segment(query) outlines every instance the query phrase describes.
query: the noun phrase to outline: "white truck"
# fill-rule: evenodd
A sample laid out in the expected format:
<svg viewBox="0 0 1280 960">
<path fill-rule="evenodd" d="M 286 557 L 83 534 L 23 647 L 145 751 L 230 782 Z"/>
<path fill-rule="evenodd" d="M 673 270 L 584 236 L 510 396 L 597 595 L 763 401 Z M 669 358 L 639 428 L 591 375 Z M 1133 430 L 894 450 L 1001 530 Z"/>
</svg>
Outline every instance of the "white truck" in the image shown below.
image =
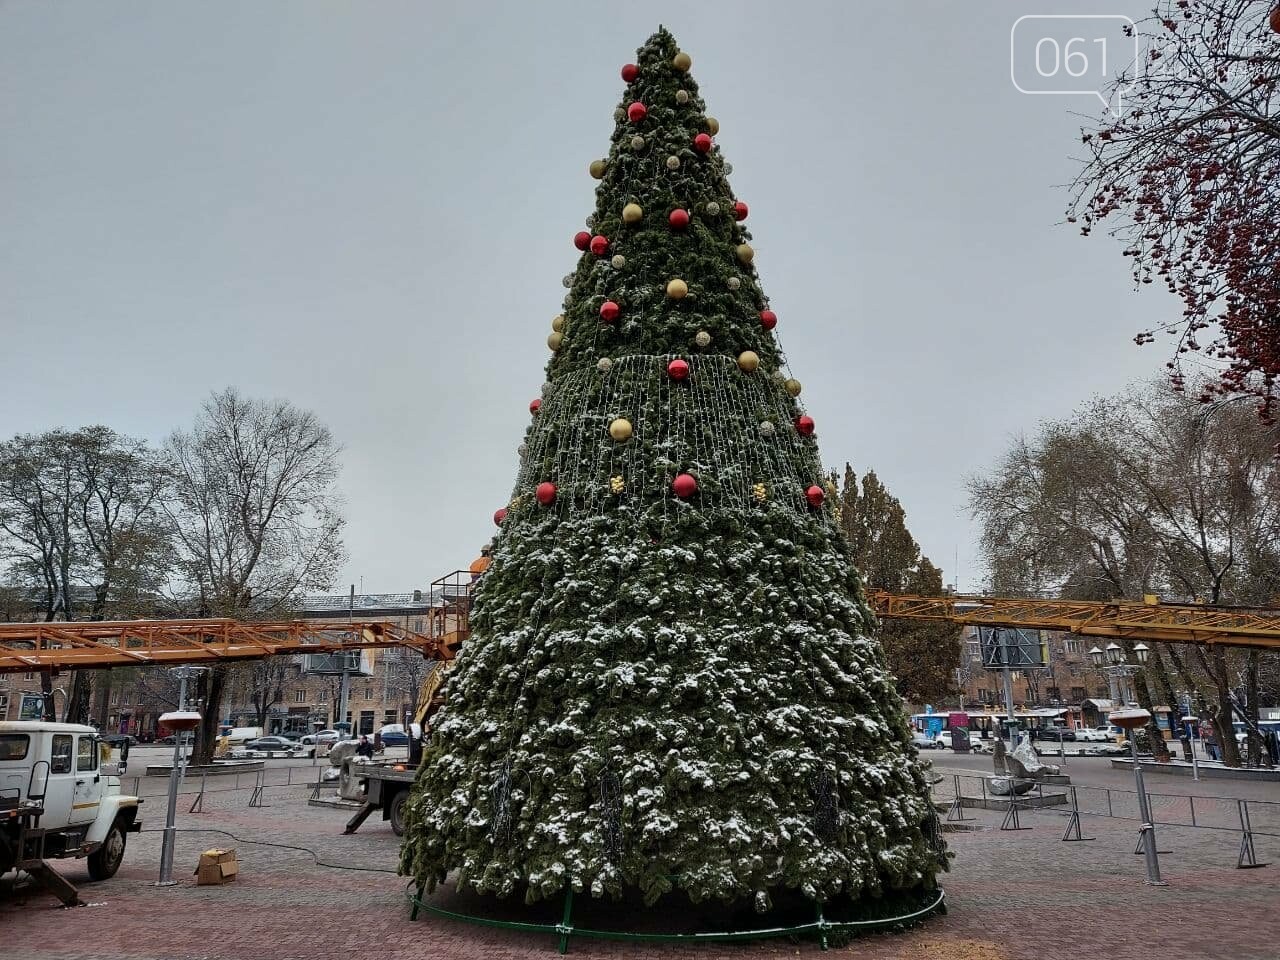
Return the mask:
<svg viewBox="0 0 1280 960">
<path fill-rule="evenodd" d="M 68 904 L 79 902 L 75 888 L 47 864 L 48 859 L 87 858 L 90 878 L 104 881 L 116 873 L 124 856 L 127 833 L 140 831 L 139 798 L 120 794 L 120 764 L 103 763 L 103 754 L 109 754 L 108 743 L 90 726 L 38 721 L 0 722 L 0 875 L 14 869 L 24 869 Z"/>
</svg>

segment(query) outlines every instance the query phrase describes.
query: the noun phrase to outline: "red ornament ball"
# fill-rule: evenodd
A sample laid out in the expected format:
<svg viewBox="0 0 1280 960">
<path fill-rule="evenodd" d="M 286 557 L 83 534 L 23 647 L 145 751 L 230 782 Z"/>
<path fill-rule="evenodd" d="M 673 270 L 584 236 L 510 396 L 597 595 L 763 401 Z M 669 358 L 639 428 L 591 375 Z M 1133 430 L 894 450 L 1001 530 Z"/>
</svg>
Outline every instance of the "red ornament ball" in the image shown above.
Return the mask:
<svg viewBox="0 0 1280 960">
<path fill-rule="evenodd" d="M 621 69 L 621 77 L 625 82 L 630 83 L 637 79 L 639 75 L 639 69 L 637 65 L 632 63 L 627 63 Z"/>
<path fill-rule="evenodd" d="M 530 412 L 535 415 L 539 413 L 542 402 L 541 398 L 536 398 L 530 402 L 529 407 Z"/>
<path fill-rule="evenodd" d="M 688 378 L 690 370 L 689 364 L 683 359 L 678 358 L 671 361 L 667 367 L 667 372 L 671 378 L 678 381 L 682 381 Z"/>
<path fill-rule="evenodd" d="M 678 208 L 669 213 L 669 220 L 670 226 L 674 229 L 681 230 L 687 227 L 690 221 L 690 215 L 685 209 Z"/>
<path fill-rule="evenodd" d="M 602 256 L 607 253 L 609 246 L 608 239 L 600 234 L 590 238 L 589 249 L 595 256 Z"/>
<path fill-rule="evenodd" d="M 579 231 L 574 238 L 574 244 L 576 248 L 582 251 L 586 251 L 591 244 L 592 236 L 588 231 Z"/>
<path fill-rule="evenodd" d="M 746 219 L 749 212 L 748 205 L 741 201 L 736 201 L 733 207 L 734 219 L 737 221 L 742 221 Z"/>
<path fill-rule="evenodd" d="M 608 323 L 614 322 L 620 316 L 620 305 L 611 300 L 607 300 L 601 305 L 599 313 L 602 320 Z"/>
<path fill-rule="evenodd" d="M 537 501 L 544 506 L 548 506 L 556 500 L 557 491 L 556 484 L 549 482 L 542 482 L 537 487 L 535 493 Z"/>
<path fill-rule="evenodd" d="M 1269 16 L 1269 25 L 1273 32 L 1280 34 L 1280 6 L 1276 6 L 1271 12 Z"/>
<path fill-rule="evenodd" d="M 493 513 L 493 520 L 496 525 L 500 525 L 505 519 L 508 513 L 507 508 L 500 508 Z"/>
<path fill-rule="evenodd" d="M 777 318 L 776 313 L 771 310 L 767 309 L 761 311 L 759 315 L 761 326 L 766 330 L 773 330 L 777 323 Z"/>
<path fill-rule="evenodd" d="M 672 489 L 675 495 L 683 499 L 687 499 L 694 495 L 697 491 L 698 487 L 696 479 L 692 475 L 683 473 L 676 476 L 672 483 Z"/>
<path fill-rule="evenodd" d="M 642 103 L 637 101 L 630 104 L 627 110 L 628 119 L 633 123 L 638 123 L 645 119 L 647 115 L 647 107 Z"/>
<path fill-rule="evenodd" d="M 823 490 L 820 486 L 815 484 L 808 487 L 805 492 L 806 499 L 811 507 L 821 507 L 825 499 L 825 494 Z"/>
<path fill-rule="evenodd" d="M 693 145 L 695 149 L 702 153 L 706 153 L 710 151 L 712 147 L 712 139 L 707 133 L 700 133 L 693 139 Z"/>
<path fill-rule="evenodd" d="M 813 435 L 816 425 L 814 419 L 806 415 L 802 415 L 796 419 L 795 424 L 796 429 L 799 434 L 804 437 L 809 437 Z"/>
</svg>

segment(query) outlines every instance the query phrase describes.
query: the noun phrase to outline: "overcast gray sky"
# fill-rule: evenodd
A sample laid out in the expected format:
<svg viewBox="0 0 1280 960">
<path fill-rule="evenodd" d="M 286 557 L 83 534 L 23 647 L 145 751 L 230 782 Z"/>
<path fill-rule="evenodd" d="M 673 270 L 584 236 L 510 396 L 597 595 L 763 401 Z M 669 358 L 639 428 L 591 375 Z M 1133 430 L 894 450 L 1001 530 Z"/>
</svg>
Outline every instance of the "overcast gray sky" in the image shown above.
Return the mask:
<svg viewBox="0 0 1280 960">
<path fill-rule="evenodd" d="M 999 454 L 1012 435 L 1161 368 L 1169 345 L 1135 348 L 1132 333 L 1180 309 L 1162 292 L 1135 293 L 1116 245 L 1060 225 L 1081 113 L 1097 114 L 1097 99 L 1019 94 L 1010 81 L 1010 29 L 1021 13 L 1143 13 L 1147 2 L 647 2 L 187 2 L 0 0 L 0 435 L 96 423 L 157 441 L 192 418 L 204 396 L 229 384 L 316 410 L 343 443 L 350 561 L 341 578 L 375 592 L 404 591 L 469 562 L 492 532 L 491 512 L 509 498 L 529 402 L 542 384 L 546 330 L 578 255 L 570 241 L 595 203 L 587 163 L 605 152 L 623 85 L 617 71 L 661 21 L 690 53 L 739 197 L 749 202 L 757 266 L 780 319 L 778 330 L 830 465 L 874 468 L 906 507 L 909 525 L 927 553 L 967 590 L 981 582 L 963 479 Z"/>
</svg>

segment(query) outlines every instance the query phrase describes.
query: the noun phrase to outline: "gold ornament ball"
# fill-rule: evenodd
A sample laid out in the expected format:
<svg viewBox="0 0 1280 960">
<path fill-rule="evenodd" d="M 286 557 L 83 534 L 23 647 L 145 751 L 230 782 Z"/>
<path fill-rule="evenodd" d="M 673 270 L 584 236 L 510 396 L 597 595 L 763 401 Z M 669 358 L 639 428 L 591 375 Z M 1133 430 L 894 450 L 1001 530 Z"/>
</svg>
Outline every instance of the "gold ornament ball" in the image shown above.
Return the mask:
<svg viewBox="0 0 1280 960">
<path fill-rule="evenodd" d="M 753 485 L 753 497 L 759 502 L 764 502 L 767 498 L 767 489 L 764 483 L 757 483 Z"/>
<path fill-rule="evenodd" d="M 608 374 L 610 372 L 612 365 L 612 360 L 607 357 L 601 357 L 597 363 L 597 368 L 599 372 Z"/>
<path fill-rule="evenodd" d="M 707 331 L 703 330 L 697 332 L 695 336 L 695 342 L 697 346 L 704 348 L 710 345 L 711 341 L 711 334 Z"/>
<path fill-rule="evenodd" d="M 741 279 L 735 276 L 728 277 L 727 284 L 728 288 L 732 291 L 737 291 L 741 285 Z"/>
<path fill-rule="evenodd" d="M 621 107 L 615 108 L 614 114 L 615 120 L 620 121 L 626 118 L 627 115 L 625 110 Z"/>
<path fill-rule="evenodd" d="M 737 359 L 738 366 L 744 371 L 749 373 L 755 371 L 759 365 L 759 356 L 753 351 L 748 350 L 740 353 Z"/>
<path fill-rule="evenodd" d="M 706 204 L 705 211 L 710 216 L 718 216 L 720 212 L 720 205 L 715 201 L 711 201 Z"/>
<path fill-rule="evenodd" d="M 558 315 L 552 319 L 551 326 L 552 330 L 556 332 L 563 332 L 565 324 L 565 319 L 563 315 Z"/>
<path fill-rule="evenodd" d="M 633 432 L 633 427 L 629 420 L 622 418 L 617 418 L 612 421 L 609 426 L 609 433 L 612 439 L 619 442 L 625 441 L 631 437 Z"/>
<path fill-rule="evenodd" d="M 614 269 L 622 269 L 626 261 L 624 256 L 620 254 L 615 254 L 611 260 L 611 264 Z"/>
<path fill-rule="evenodd" d="M 710 115 L 705 118 L 705 124 L 708 132 L 711 136 L 715 136 L 718 134 L 720 127 L 718 120 Z"/>
<path fill-rule="evenodd" d="M 548 335 L 546 343 L 552 352 L 558 351 L 562 344 L 564 339 L 563 334 L 557 331 L 554 331 Z"/>
<path fill-rule="evenodd" d="M 678 104 L 683 105 L 687 104 L 689 100 L 689 93 L 685 90 L 681 89 L 676 92 L 676 100 Z"/>
<path fill-rule="evenodd" d="M 622 210 L 622 218 L 625 223 L 632 224 L 639 222 L 643 216 L 643 211 L 639 204 L 633 203 L 627 203 Z"/>
<path fill-rule="evenodd" d="M 610 488 L 612 493 L 619 494 L 623 492 L 625 488 L 625 482 L 622 476 L 611 476 L 610 483 Z"/>
<path fill-rule="evenodd" d="M 754 256 L 754 250 L 748 243 L 742 243 L 737 246 L 735 251 L 737 258 L 741 263 L 746 264 L 752 263 Z"/>
<path fill-rule="evenodd" d="M 646 144 L 645 140 L 641 135 L 636 135 L 631 138 L 630 144 L 633 151 L 638 152 L 643 150 Z"/>
<path fill-rule="evenodd" d="M 666 159 L 665 163 L 667 168 L 672 171 L 679 169 L 680 165 L 680 160 L 678 156 L 674 155 L 670 155 Z"/>
<path fill-rule="evenodd" d="M 683 299 L 688 293 L 688 285 L 681 279 L 677 278 L 669 281 L 666 287 L 666 295 L 670 298 L 676 300 Z"/>
<path fill-rule="evenodd" d="M 589 166 L 589 171 L 591 176 L 596 179 L 602 179 L 607 169 L 607 165 L 606 160 L 598 159 L 591 162 Z"/>
<path fill-rule="evenodd" d="M 690 55 L 683 51 L 679 51 L 673 58 L 672 62 L 674 67 L 681 72 L 686 72 L 691 68 L 692 62 Z"/>
<path fill-rule="evenodd" d="M 801 394 L 802 387 L 801 383 L 795 379 L 791 378 L 784 381 L 784 387 L 787 393 L 792 397 L 796 397 Z"/>
</svg>

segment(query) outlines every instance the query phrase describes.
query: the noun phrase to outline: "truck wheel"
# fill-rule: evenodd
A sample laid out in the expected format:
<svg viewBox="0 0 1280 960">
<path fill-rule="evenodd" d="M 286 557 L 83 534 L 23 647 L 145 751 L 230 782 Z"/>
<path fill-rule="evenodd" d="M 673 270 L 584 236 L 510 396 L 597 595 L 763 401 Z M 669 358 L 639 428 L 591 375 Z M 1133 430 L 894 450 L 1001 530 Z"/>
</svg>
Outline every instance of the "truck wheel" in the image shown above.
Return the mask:
<svg viewBox="0 0 1280 960">
<path fill-rule="evenodd" d="M 409 795 L 409 790 L 401 790 L 392 800 L 389 810 L 389 820 L 394 834 L 398 837 L 404 836 L 404 814 Z"/>
<path fill-rule="evenodd" d="M 117 819 L 111 826 L 100 847 L 88 856 L 88 868 L 91 879 L 95 881 L 107 880 L 115 875 L 123 859 L 126 845 L 126 835 L 124 825 Z"/>
</svg>

